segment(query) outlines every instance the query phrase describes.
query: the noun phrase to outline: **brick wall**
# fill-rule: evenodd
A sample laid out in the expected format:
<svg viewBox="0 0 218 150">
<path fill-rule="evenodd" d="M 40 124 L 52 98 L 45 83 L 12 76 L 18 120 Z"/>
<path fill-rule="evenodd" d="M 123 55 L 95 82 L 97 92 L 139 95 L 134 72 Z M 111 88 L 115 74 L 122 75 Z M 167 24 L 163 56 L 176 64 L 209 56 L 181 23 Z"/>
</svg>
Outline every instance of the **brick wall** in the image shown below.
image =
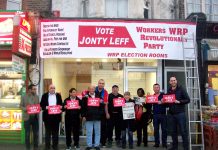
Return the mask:
<svg viewBox="0 0 218 150">
<path fill-rule="evenodd" d="M 29 11 L 36 11 L 40 12 L 45 11 L 50 11 L 51 9 L 51 0 L 23 0 L 22 5 L 22 10 Z"/>
<path fill-rule="evenodd" d="M 7 0 L 0 0 L 0 10 L 6 10 L 6 8 Z"/>
</svg>

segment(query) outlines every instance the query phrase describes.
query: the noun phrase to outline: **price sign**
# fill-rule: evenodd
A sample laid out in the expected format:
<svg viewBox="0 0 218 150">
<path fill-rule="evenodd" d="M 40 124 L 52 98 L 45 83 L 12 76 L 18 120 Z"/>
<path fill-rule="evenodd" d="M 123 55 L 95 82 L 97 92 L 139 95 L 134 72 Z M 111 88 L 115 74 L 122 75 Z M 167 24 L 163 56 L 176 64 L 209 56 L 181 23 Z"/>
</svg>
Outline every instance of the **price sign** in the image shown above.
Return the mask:
<svg viewBox="0 0 218 150">
<path fill-rule="evenodd" d="M 54 105 L 52 106 L 48 106 L 48 114 L 60 114 L 61 112 L 60 106 L 58 105 Z"/>
<path fill-rule="evenodd" d="M 120 107 L 125 105 L 125 99 L 123 98 L 115 98 L 114 97 L 113 102 L 114 107 Z"/>
<path fill-rule="evenodd" d="M 38 104 L 34 104 L 30 105 L 27 105 L 27 113 L 30 114 L 36 114 L 40 113 L 40 105 Z"/>
<path fill-rule="evenodd" d="M 175 103 L 176 97 L 175 99 L 175 94 L 172 94 L 168 95 L 163 95 L 163 102 L 166 103 Z"/>
<path fill-rule="evenodd" d="M 99 107 L 100 105 L 100 98 L 88 98 L 88 106 L 92 106 Z"/>
</svg>

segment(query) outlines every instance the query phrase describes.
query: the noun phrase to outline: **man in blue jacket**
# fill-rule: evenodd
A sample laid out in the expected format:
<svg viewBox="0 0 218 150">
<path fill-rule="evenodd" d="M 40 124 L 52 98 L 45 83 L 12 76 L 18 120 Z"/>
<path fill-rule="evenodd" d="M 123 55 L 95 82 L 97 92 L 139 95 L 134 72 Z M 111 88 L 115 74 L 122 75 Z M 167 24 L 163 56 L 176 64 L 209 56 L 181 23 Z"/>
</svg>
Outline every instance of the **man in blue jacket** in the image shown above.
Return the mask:
<svg viewBox="0 0 218 150">
<path fill-rule="evenodd" d="M 172 150 L 178 150 L 178 137 L 177 126 L 179 126 L 179 127 L 183 142 L 183 146 L 184 150 L 189 150 L 188 133 L 186 123 L 186 112 L 185 114 L 186 108 L 186 103 L 187 105 L 190 101 L 190 99 L 186 91 L 182 87 L 177 84 L 177 80 L 176 77 L 172 76 L 170 79 L 169 84 L 170 82 L 170 87 L 168 90 L 167 94 L 175 94 L 175 97 L 176 99 L 174 104 L 170 104 L 169 107 L 169 113 L 172 117 L 172 136 L 173 144 L 172 148 L 169 149 Z"/>
<path fill-rule="evenodd" d="M 167 148 L 167 121 L 166 110 L 166 106 L 160 102 L 163 97 L 164 93 L 161 93 L 160 90 L 160 85 L 157 83 L 153 85 L 154 96 L 155 94 L 158 98 L 158 104 L 153 104 L 153 121 L 154 131 L 155 143 L 154 147 L 159 147 L 160 142 L 159 133 L 159 127 L 161 124 L 162 138 L 162 146 L 165 148 Z"/>
</svg>

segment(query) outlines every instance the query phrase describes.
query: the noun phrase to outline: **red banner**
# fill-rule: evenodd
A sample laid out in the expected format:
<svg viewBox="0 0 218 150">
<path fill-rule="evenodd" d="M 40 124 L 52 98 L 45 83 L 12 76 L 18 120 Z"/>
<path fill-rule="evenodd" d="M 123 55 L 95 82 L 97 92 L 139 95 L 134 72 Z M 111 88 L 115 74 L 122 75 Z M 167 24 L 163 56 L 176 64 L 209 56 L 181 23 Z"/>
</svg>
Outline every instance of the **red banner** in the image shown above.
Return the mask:
<svg viewBox="0 0 218 150">
<path fill-rule="evenodd" d="M 172 94 L 168 95 L 163 95 L 163 102 L 166 103 L 175 103 L 176 97 L 175 99 L 175 94 Z"/>
<path fill-rule="evenodd" d="M 136 48 L 136 47 L 130 35 L 125 26 L 92 26 L 88 25 L 90 26 L 79 26 L 79 36 L 78 47 L 119 47 L 126 48 L 124 47 L 132 48 Z"/>
<path fill-rule="evenodd" d="M 114 107 L 120 107 L 125 105 L 125 99 L 123 98 L 114 98 L 113 101 Z"/>
<path fill-rule="evenodd" d="M 40 104 L 34 104 L 32 105 L 27 105 L 27 113 L 30 114 L 36 114 L 40 113 Z"/>
<path fill-rule="evenodd" d="M 146 103 L 158 103 L 158 96 L 156 95 L 147 95 L 146 98 Z"/>
<path fill-rule="evenodd" d="M 88 106 L 95 106 L 99 107 L 100 105 L 100 98 L 88 98 Z"/>
<path fill-rule="evenodd" d="M 48 114 L 60 114 L 61 113 L 61 109 L 59 108 L 62 108 L 58 105 L 54 105 L 52 106 L 48 106 Z"/>
<path fill-rule="evenodd" d="M 67 103 L 67 109 L 79 109 L 79 101 L 77 100 L 68 100 Z"/>
</svg>

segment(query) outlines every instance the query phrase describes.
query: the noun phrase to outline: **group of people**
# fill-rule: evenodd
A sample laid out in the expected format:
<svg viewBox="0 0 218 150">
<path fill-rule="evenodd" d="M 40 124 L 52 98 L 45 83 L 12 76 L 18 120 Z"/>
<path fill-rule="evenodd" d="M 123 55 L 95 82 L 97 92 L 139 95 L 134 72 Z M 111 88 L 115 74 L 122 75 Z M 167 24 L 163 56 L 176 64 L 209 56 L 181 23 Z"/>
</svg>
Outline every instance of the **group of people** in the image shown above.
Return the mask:
<svg viewBox="0 0 218 150">
<path fill-rule="evenodd" d="M 77 97 L 77 91 L 74 87 L 69 90 L 69 96 L 63 102 L 60 94 L 55 92 L 55 86 L 51 84 L 48 92 L 43 94 L 40 103 L 39 98 L 36 94 L 36 87 L 31 84 L 28 88 L 29 92 L 24 96 L 22 98 L 20 106 L 23 111 L 23 117 L 24 121 L 26 150 L 30 150 L 30 129 L 32 125 L 34 150 L 38 150 L 38 133 L 39 127 L 38 120 L 39 118 L 38 113 L 29 115 L 28 110 L 29 105 L 35 105 L 40 104 L 41 109 L 43 112 L 43 120 L 45 128 L 45 150 L 49 150 L 51 147 L 51 137 L 52 139 L 52 149 L 57 150 L 58 148 L 59 130 L 59 126 L 62 119 L 61 115 L 63 111 L 65 121 L 66 145 L 68 150 L 72 149 L 73 146 L 76 148 L 80 148 L 79 142 L 79 138 L 81 123 L 81 119 L 85 121 L 87 150 L 94 148 L 98 150 L 102 147 L 107 146 L 108 148 L 112 147 L 113 139 L 113 132 L 115 127 L 115 142 L 118 147 L 126 148 L 126 134 L 128 134 L 128 139 L 129 149 L 133 149 L 133 132 L 137 131 L 137 146 L 141 146 L 141 142 L 146 148 L 148 145 L 148 133 L 147 128 L 153 117 L 154 134 L 155 140 L 154 147 L 160 147 L 159 128 L 161 124 L 162 138 L 162 146 L 167 148 L 167 117 L 166 108 L 169 107 L 169 115 L 172 117 L 173 121 L 171 125 L 173 130 L 172 135 L 173 144 L 172 145 L 171 150 L 178 150 L 178 137 L 177 126 L 179 126 L 180 131 L 183 141 L 183 146 L 184 150 L 189 150 L 188 139 L 188 133 L 186 123 L 185 104 L 189 103 L 190 101 L 189 97 L 186 91 L 180 86 L 177 83 L 176 77 L 171 77 L 169 82 L 170 86 L 166 94 L 175 94 L 175 103 L 169 104 L 163 103 L 163 95 L 165 94 L 160 92 L 160 85 L 156 83 L 153 86 L 154 93 L 158 98 L 158 103 L 154 104 L 146 103 L 145 99 L 146 97 L 144 90 L 140 87 L 137 91 L 138 96 L 132 99 L 129 91 L 125 92 L 124 95 L 120 94 L 118 85 L 112 85 L 112 91 L 109 95 L 107 91 L 104 87 L 105 83 L 104 79 L 100 79 L 97 86 L 89 85 L 88 90 L 82 91 L 82 99 Z M 124 104 L 130 103 L 129 104 L 134 107 L 134 115 L 127 119 L 124 117 L 123 106 L 115 106 L 114 101 L 116 99 L 120 99 L 124 100 Z M 50 113 L 50 107 L 52 106 L 59 107 L 60 111 L 53 114 Z M 69 103 L 77 104 L 75 108 L 70 108 Z M 73 134 L 73 144 L 72 146 L 71 131 Z"/>
</svg>

